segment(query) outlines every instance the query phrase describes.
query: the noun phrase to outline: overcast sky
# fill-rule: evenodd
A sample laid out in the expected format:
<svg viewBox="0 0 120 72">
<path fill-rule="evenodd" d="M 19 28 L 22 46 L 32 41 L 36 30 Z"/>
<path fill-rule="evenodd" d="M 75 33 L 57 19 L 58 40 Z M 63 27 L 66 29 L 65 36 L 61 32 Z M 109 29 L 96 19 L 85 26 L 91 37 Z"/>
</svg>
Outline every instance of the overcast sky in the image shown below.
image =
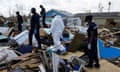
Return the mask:
<svg viewBox="0 0 120 72">
<path fill-rule="evenodd" d="M 0 15 L 9 16 L 10 14 L 14 14 L 14 16 L 16 11 L 21 11 L 23 15 L 24 14 L 28 14 L 29 13 L 31 8 L 33 7 L 37 8 L 37 12 L 41 11 L 40 10 L 39 5 L 41 4 L 45 7 L 47 11 L 51 9 L 53 9 L 64 10 L 72 13 L 87 12 L 91 11 L 92 12 L 96 12 L 100 11 L 98 9 L 99 3 L 101 3 L 101 7 L 105 7 L 103 9 L 103 11 L 108 11 L 108 6 L 109 8 L 108 2 L 111 1 L 111 11 L 113 11 L 120 12 L 120 0 L 0 0 Z"/>
</svg>

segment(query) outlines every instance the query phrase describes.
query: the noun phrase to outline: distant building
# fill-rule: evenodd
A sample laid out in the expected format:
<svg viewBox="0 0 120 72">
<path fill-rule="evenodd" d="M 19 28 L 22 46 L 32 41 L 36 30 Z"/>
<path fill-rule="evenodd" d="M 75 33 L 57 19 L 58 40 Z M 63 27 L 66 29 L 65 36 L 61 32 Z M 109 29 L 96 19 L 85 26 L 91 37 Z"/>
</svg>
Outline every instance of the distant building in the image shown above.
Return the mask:
<svg viewBox="0 0 120 72">
<path fill-rule="evenodd" d="M 89 15 L 93 15 L 94 21 L 97 22 L 95 23 L 99 25 L 104 24 L 102 25 L 108 24 L 112 21 L 117 22 L 115 23 L 120 23 L 120 12 L 103 12 L 101 13 L 79 13 L 74 15 L 74 17 L 80 17 L 82 20 L 82 24 L 84 22 L 85 16 Z"/>
</svg>

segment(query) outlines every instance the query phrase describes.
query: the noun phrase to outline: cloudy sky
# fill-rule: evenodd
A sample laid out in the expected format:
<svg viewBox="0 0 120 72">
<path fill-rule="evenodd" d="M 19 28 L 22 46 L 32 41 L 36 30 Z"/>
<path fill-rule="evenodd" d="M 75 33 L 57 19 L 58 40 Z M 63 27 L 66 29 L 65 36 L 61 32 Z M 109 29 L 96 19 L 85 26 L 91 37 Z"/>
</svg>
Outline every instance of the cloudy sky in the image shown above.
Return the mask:
<svg viewBox="0 0 120 72">
<path fill-rule="evenodd" d="M 120 0 L 0 0 L 0 15 L 8 16 L 12 14 L 16 15 L 15 14 L 16 11 L 21 11 L 23 15 L 24 14 L 29 14 L 31 8 L 33 7 L 37 8 L 37 12 L 41 11 L 40 10 L 39 5 L 41 4 L 45 6 L 43 7 L 45 7 L 47 11 L 51 9 L 53 9 L 64 10 L 72 13 L 87 12 L 91 11 L 92 12 L 98 12 L 99 10 L 98 8 L 100 4 L 100 7 L 103 7 L 103 11 L 108 11 L 108 6 L 109 8 L 108 2 L 111 1 L 111 9 L 109 10 L 114 11 L 118 11 L 116 12 L 120 11 Z"/>
</svg>

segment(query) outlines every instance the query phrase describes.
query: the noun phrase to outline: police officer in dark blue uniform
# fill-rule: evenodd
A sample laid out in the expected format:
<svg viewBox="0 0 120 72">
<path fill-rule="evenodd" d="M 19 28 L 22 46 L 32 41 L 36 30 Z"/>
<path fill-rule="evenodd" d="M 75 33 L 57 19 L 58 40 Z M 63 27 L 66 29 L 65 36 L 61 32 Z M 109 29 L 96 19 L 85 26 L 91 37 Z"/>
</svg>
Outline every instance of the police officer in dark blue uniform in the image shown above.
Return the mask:
<svg viewBox="0 0 120 72">
<path fill-rule="evenodd" d="M 32 45 L 32 39 L 34 33 L 35 35 L 35 37 L 38 43 L 38 48 L 41 48 L 40 35 L 39 34 L 40 22 L 40 18 L 39 14 L 36 13 L 36 9 L 34 8 L 32 8 L 31 11 L 32 15 L 33 14 L 31 18 L 30 25 L 31 29 L 30 27 L 29 38 L 29 45 Z"/>
<path fill-rule="evenodd" d="M 46 15 L 46 11 L 44 7 L 42 6 L 44 5 L 40 5 L 41 10 L 40 15 L 41 13 L 43 27 L 45 27 L 46 29 L 47 26 L 45 22 Z"/>
<path fill-rule="evenodd" d="M 21 32 L 22 32 L 22 27 L 23 19 L 18 10 L 16 13 L 17 17 L 18 27 L 18 31 Z"/>
<path fill-rule="evenodd" d="M 88 36 L 88 51 L 89 63 L 85 66 L 91 68 L 93 67 L 93 63 L 96 68 L 99 68 L 100 66 L 98 56 L 97 43 L 97 38 L 98 34 L 97 29 L 97 25 L 93 22 L 92 21 L 93 16 L 92 15 L 88 15 L 87 17 L 86 15 L 85 22 L 87 22 L 89 27 L 88 28 L 87 32 Z M 96 64 L 94 64 L 94 63 L 95 63 Z"/>
</svg>

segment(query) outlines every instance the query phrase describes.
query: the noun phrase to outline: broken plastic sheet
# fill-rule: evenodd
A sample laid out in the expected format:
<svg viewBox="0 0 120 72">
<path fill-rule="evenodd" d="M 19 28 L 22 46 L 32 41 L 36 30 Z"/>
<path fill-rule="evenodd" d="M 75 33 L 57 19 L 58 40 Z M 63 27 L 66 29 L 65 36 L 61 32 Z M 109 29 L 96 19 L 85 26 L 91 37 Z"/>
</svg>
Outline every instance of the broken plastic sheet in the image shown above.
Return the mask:
<svg viewBox="0 0 120 72">
<path fill-rule="evenodd" d="M 25 41 L 29 39 L 29 32 L 30 31 L 26 30 L 22 32 L 13 38 L 14 39 L 16 40 L 19 45 L 25 44 L 24 43 Z M 38 45 L 34 35 L 33 34 L 33 38 L 32 42 L 33 40 L 33 46 L 34 44 L 37 48 Z"/>
<path fill-rule="evenodd" d="M 0 27 L 0 32 L 3 33 L 7 32 L 8 28 L 9 27 Z"/>
<path fill-rule="evenodd" d="M 1 47 L 0 50 L 0 54 L 1 60 L 3 56 L 7 55 L 6 59 L 5 57 L 4 60 L 1 61 L 0 64 L 2 64 L 10 61 L 17 57 L 18 57 L 14 51 L 12 50 L 7 49 L 10 47 Z"/>
<path fill-rule="evenodd" d="M 28 34 L 29 34 L 28 30 L 26 30 L 22 32 L 13 38 L 14 39 L 16 40 L 19 45 L 23 44 L 28 38 Z"/>
<path fill-rule="evenodd" d="M 76 66 L 73 67 L 73 72 L 81 72 L 82 66 L 83 68 L 86 63 L 83 59 L 79 58 L 75 55 L 72 55 L 69 60 L 69 62 L 73 63 L 76 62 L 78 63 L 76 64 L 72 64 Z"/>
</svg>

